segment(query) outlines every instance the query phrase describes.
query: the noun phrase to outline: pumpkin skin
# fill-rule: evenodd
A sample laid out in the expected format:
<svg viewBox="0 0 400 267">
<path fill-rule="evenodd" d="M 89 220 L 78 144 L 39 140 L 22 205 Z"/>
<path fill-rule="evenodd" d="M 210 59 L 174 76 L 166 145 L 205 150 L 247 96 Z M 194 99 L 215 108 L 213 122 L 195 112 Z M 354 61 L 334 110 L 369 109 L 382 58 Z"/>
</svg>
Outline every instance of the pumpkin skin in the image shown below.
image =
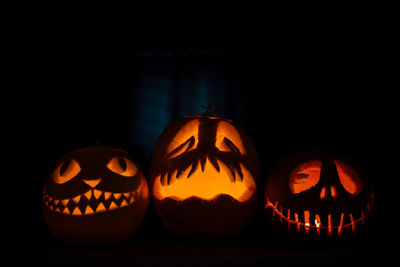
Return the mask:
<svg viewBox="0 0 400 267">
<path fill-rule="evenodd" d="M 141 170 L 128 153 L 120 149 L 103 146 L 89 146 L 81 149 L 73 150 L 60 160 L 44 185 L 42 210 L 44 219 L 49 229 L 54 236 L 65 242 L 84 245 L 91 244 L 105 244 L 116 243 L 128 238 L 137 230 L 141 223 L 147 210 L 149 194 L 147 182 Z"/>
<path fill-rule="evenodd" d="M 150 185 L 152 189 L 152 196 L 157 213 L 166 227 L 175 234 L 190 239 L 216 239 L 233 235 L 245 227 L 253 215 L 256 208 L 259 173 L 259 163 L 257 154 L 248 136 L 238 127 L 229 120 L 216 117 L 201 116 L 190 116 L 179 119 L 166 128 L 157 141 L 152 158 L 150 172 Z"/>
<path fill-rule="evenodd" d="M 270 175 L 266 185 L 265 198 L 265 215 L 268 220 L 285 232 L 297 233 L 301 235 L 324 237 L 348 235 L 354 235 L 365 222 L 367 216 L 373 208 L 374 196 L 373 188 L 366 174 L 352 161 L 336 155 L 318 154 L 305 154 L 289 157 L 280 162 Z"/>
</svg>

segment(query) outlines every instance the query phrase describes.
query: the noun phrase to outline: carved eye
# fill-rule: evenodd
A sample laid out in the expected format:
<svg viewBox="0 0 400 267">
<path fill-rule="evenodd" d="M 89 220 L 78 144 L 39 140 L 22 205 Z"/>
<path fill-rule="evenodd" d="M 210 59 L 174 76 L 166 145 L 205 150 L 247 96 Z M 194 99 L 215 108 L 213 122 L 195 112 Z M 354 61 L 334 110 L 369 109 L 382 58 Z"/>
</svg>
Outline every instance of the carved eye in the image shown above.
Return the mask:
<svg viewBox="0 0 400 267">
<path fill-rule="evenodd" d="M 197 145 L 199 124 L 199 120 L 194 120 L 189 122 L 179 130 L 179 131 L 174 137 L 169 145 L 167 149 L 167 155 L 168 159 L 177 157 L 187 151 L 195 149 Z"/>
<path fill-rule="evenodd" d="M 309 189 L 314 186 L 318 183 L 320 177 L 321 167 L 322 164 L 320 160 L 311 160 L 301 164 L 293 170 L 290 176 L 289 182 L 289 186 L 292 193 L 300 193 L 304 191 Z"/>
<path fill-rule="evenodd" d="M 81 170 L 79 163 L 74 159 L 72 159 L 67 162 L 62 162 L 55 170 L 52 175 L 52 178 L 55 183 L 59 184 L 63 184 L 74 178 Z"/>
<path fill-rule="evenodd" d="M 113 172 L 125 177 L 130 177 L 134 176 L 137 172 L 137 168 L 135 164 L 128 159 L 122 156 L 121 157 L 117 156 L 115 156 L 106 164 L 107 168 Z"/>
<path fill-rule="evenodd" d="M 218 125 L 216 135 L 216 141 L 215 146 L 221 151 L 230 152 L 232 151 L 241 154 L 245 154 L 245 151 L 240 134 L 238 132 L 235 128 L 234 126 L 227 122 L 223 121 L 221 121 Z"/>
<path fill-rule="evenodd" d="M 347 191 L 352 195 L 356 195 L 362 191 L 362 182 L 360 177 L 356 171 L 351 167 L 347 164 L 343 162 L 338 160 L 334 160 L 340 181 L 342 185 L 345 189 Z"/>
</svg>

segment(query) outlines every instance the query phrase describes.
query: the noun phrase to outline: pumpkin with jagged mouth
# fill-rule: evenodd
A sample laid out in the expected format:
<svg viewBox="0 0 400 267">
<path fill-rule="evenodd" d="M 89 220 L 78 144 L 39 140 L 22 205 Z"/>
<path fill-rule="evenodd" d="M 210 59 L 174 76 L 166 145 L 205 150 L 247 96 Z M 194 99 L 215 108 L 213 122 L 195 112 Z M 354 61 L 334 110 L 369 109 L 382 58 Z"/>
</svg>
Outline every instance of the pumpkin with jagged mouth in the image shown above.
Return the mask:
<svg viewBox="0 0 400 267">
<path fill-rule="evenodd" d="M 288 230 L 306 234 L 312 234 L 328 236 L 340 236 L 344 234 L 353 233 L 365 223 L 366 217 L 371 211 L 373 206 L 374 196 L 371 184 L 365 175 L 360 169 L 356 170 L 353 164 L 348 163 L 349 160 L 326 155 L 315 156 L 311 155 L 292 156 L 280 163 L 272 172 L 267 183 L 265 199 L 265 208 L 268 218 L 272 216 L 282 224 L 287 226 Z"/>
<path fill-rule="evenodd" d="M 134 233 L 142 221 L 148 205 L 148 186 L 141 170 L 126 151 L 104 146 L 92 146 L 72 151 L 59 162 L 44 186 L 43 195 L 43 214 L 46 222 L 52 233 L 64 241 L 76 243 L 112 243 L 121 241 Z"/>
<path fill-rule="evenodd" d="M 158 140 L 153 153 L 150 173 L 152 192 L 156 209 L 164 224 L 173 232 L 184 237 L 205 239 L 216 238 L 233 234 L 245 226 L 254 210 L 257 190 L 257 182 L 259 170 L 257 154 L 250 140 L 244 132 L 229 120 L 215 117 L 201 115 L 181 118 L 170 125 L 163 133 Z"/>
</svg>

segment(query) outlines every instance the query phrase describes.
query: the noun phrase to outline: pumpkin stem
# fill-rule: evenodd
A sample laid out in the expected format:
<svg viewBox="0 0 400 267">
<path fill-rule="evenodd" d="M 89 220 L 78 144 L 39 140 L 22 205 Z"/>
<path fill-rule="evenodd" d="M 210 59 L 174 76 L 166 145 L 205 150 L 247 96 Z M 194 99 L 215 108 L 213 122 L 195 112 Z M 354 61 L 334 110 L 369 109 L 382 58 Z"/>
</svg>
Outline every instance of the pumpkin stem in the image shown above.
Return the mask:
<svg viewBox="0 0 400 267">
<path fill-rule="evenodd" d="M 206 110 L 205 113 L 201 114 L 204 116 L 211 117 L 216 117 L 216 109 L 213 105 L 203 106 L 205 105 L 200 105 L 200 107 Z"/>
</svg>

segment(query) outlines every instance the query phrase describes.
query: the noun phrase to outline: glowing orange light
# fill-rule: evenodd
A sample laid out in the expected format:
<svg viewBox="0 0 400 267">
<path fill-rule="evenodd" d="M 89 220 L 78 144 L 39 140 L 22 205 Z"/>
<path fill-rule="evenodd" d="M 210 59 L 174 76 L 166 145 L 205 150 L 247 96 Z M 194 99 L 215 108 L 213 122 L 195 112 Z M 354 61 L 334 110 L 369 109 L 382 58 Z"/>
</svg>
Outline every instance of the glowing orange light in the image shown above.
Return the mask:
<svg viewBox="0 0 400 267">
<path fill-rule="evenodd" d="M 341 161 L 337 160 L 334 160 L 338 173 L 339 178 L 341 183 L 346 190 L 351 194 L 355 195 L 361 192 L 362 190 L 362 184 L 360 176 L 357 173 L 354 169 L 345 163 Z"/>
<path fill-rule="evenodd" d="M 292 193 L 299 193 L 304 191 L 314 186 L 318 183 L 320 177 L 321 167 L 322 164 L 320 160 L 312 160 L 303 163 L 294 169 L 290 176 L 289 184 L 290 190 L 291 188 Z"/>
<path fill-rule="evenodd" d="M 320 198 L 322 199 L 325 198 L 326 194 L 326 189 L 324 186 L 321 190 L 320 194 Z"/>
<path fill-rule="evenodd" d="M 74 159 L 70 159 L 72 160 L 69 160 L 68 165 L 64 171 L 60 170 L 64 167 L 65 162 L 61 163 L 54 171 L 52 174 L 52 178 L 54 182 L 58 184 L 62 184 L 67 182 L 76 176 L 81 170 L 79 163 Z"/>
<path fill-rule="evenodd" d="M 217 128 L 216 141 L 215 146 L 221 151 L 232 151 L 232 149 L 228 147 L 227 143 L 223 139 L 228 138 L 238 149 L 241 154 L 245 154 L 245 150 L 240 136 L 238 132 L 233 125 L 227 122 L 223 121 L 220 121 Z"/>
<path fill-rule="evenodd" d="M 226 194 L 231 196 L 241 202 L 248 200 L 256 190 L 256 185 L 249 171 L 241 164 L 240 165 L 243 175 L 243 180 L 237 179 L 234 183 L 233 180 L 231 170 L 221 161 L 217 160 L 221 171 L 218 172 L 213 166 L 207 157 L 204 172 L 199 167 L 188 179 L 186 175 L 190 172 L 190 167 L 181 173 L 180 177 L 176 177 L 177 171 L 173 172 L 169 185 L 162 185 L 160 180 L 161 176 L 156 177 L 153 187 L 153 193 L 156 198 L 161 200 L 168 197 L 174 199 L 181 200 L 192 197 L 197 197 L 203 199 L 210 200 L 222 194 Z M 237 177 L 240 176 L 236 172 Z"/>
<path fill-rule="evenodd" d="M 330 188 L 331 192 L 331 196 L 334 198 L 338 196 L 338 194 L 334 186 L 331 186 Z"/>
<path fill-rule="evenodd" d="M 168 157 L 172 158 L 176 157 L 185 152 L 189 145 L 189 139 L 194 136 L 194 143 L 189 151 L 197 147 L 198 140 L 199 120 L 195 120 L 189 121 L 188 123 L 184 125 L 174 137 L 168 146 L 166 153 L 171 155 Z M 172 154 L 170 153 L 173 152 Z"/>
</svg>

